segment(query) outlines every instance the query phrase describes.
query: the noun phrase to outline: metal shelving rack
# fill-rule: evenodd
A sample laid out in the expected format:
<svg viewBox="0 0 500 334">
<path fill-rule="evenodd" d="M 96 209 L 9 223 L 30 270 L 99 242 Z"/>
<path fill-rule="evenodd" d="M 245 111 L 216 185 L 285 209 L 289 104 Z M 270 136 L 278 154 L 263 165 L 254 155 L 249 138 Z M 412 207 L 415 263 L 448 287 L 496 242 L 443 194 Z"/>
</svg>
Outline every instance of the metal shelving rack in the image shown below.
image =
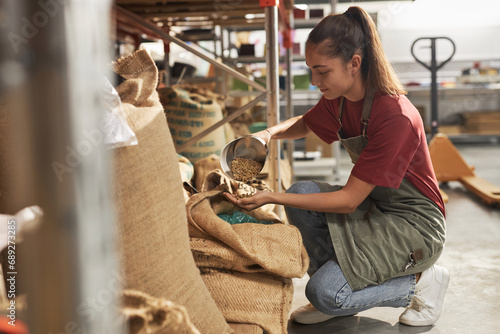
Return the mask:
<svg viewBox="0 0 500 334">
<path fill-rule="evenodd" d="M 115 11 L 119 20 L 122 24 L 134 27 L 141 31 L 157 37 L 167 43 L 172 42 L 212 64 L 216 69 L 233 76 L 253 88 L 260 93 L 255 99 L 243 106 L 226 118 L 207 129 L 184 144 L 179 150 L 190 145 L 215 129 L 234 119 L 261 101 L 267 100 L 267 118 L 268 126 L 273 126 L 279 123 L 279 83 L 278 26 L 288 27 L 286 11 L 293 9 L 293 0 L 287 0 L 280 3 L 275 0 L 246 1 L 204 0 L 193 0 L 181 2 L 176 2 L 152 0 L 116 0 Z M 169 28 L 173 26 L 194 28 L 207 27 L 225 27 L 234 25 L 265 26 L 266 38 L 267 89 L 224 64 L 221 60 L 212 58 L 169 33 Z M 279 168 L 279 142 L 271 141 L 269 149 L 269 173 L 270 187 L 275 191 L 280 191 L 281 187 Z M 249 14 L 254 14 L 256 18 L 248 20 Z"/>
<path fill-rule="evenodd" d="M 283 64 L 287 70 L 285 78 L 285 83 L 286 91 L 282 90 L 281 107 L 286 107 L 286 117 L 287 119 L 297 116 L 296 106 L 302 107 L 315 105 L 322 95 L 319 90 L 315 91 L 293 88 L 293 77 L 292 64 L 299 62 L 305 63 L 305 55 L 293 55 L 291 47 L 286 49 L 286 54 L 279 57 L 279 64 Z M 339 141 L 332 144 L 333 163 L 328 158 L 328 163 L 332 164 L 332 170 L 328 173 L 328 168 L 324 168 L 320 174 L 314 173 L 303 173 L 304 169 L 311 170 L 325 163 L 324 159 L 309 161 L 304 165 L 304 161 L 294 162 L 293 153 L 295 150 L 295 140 L 289 140 L 286 147 L 293 175 L 297 177 L 304 176 L 313 176 L 328 177 L 333 174 L 338 181 L 340 173 L 340 168 L 339 159 L 341 151 Z M 322 18 L 301 19 L 295 19 L 292 11 L 288 19 L 290 29 L 312 29 L 320 22 Z M 223 58 L 224 62 L 228 64 L 245 64 L 266 63 L 265 57 L 260 57 L 245 55 L 234 58 L 227 57 Z M 226 28 L 229 32 L 234 32 L 263 30 L 257 25 L 254 24 L 250 25 L 237 25 Z M 230 96 L 244 96 L 255 95 L 255 92 L 232 92 Z M 330 2 L 330 7 L 335 9 L 335 1 Z M 328 1 L 323 1 L 322 3 L 328 3 Z"/>
</svg>

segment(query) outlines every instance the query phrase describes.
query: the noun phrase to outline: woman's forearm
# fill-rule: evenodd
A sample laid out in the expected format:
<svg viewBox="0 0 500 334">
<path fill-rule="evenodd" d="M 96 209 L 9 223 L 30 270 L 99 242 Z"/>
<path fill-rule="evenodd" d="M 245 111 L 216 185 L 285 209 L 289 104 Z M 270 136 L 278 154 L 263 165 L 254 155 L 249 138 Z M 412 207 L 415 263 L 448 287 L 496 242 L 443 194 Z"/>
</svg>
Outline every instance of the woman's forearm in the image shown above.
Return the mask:
<svg viewBox="0 0 500 334">
<path fill-rule="evenodd" d="M 287 120 L 279 124 L 265 130 L 253 134 L 263 139 L 267 143 L 272 139 L 297 139 L 305 137 L 310 131 L 308 127 L 304 123 L 301 115 Z"/>
<path fill-rule="evenodd" d="M 269 203 L 277 204 L 295 208 L 321 212 L 350 213 L 354 211 L 356 207 L 353 207 L 353 202 L 345 192 L 341 190 L 338 191 L 323 193 L 304 194 L 282 193 L 277 193 L 273 192 L 267 193 Z"/>
<path fill-rule="evenodd" d="M 297 139 L 305 137 L 310 131 L 307 127 L 303 121 L 303 116 L 301 115 L 289 119 L 268 129 L 271 133 L 273 139 Z"/>
<path fill-rule="evenodd" d="M 281 193 L 261 191 L 250 197 L 238 198 L 234 195 L 225 192 L 224 195 L 230 202 L 239 207 L 250 211 L 263 205 L 271 203 L 306 210 L 322 212 L 351 213 L 366 199 L 376 186 L 359 179 L 351 175 L 343 188 L 337 191 L 306 194 L 286 193 Z"/>
</svg>

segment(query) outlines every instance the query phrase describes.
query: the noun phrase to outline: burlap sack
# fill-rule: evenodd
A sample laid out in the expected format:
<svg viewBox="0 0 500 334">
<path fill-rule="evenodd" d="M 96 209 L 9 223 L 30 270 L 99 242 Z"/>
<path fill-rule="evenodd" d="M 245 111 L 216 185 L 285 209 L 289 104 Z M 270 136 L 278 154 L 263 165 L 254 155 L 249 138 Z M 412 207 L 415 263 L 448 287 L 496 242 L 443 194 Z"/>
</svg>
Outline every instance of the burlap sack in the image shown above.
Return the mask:
<svg viewBox="0 0 500 334">
<path fill-rule="evenodd" d="M 194 172 L 193 181 L 196 188 L 199 192 L 204 192 L 215 189 L 224 190 L 236 195 L 248 195 L 253 194 L 258 190 L 265 190 L 262 188 L 258 189 L 242 182 L 237 181 L 229 177 L 221 171 L 220 158 L 215 155 L 210 155 L 212 156 L 197 161 L 194 165 Z M 269 204 L 265 207 L 272 211 L 274 204 Z M 270 191 L 269 188 L 265 189 Z"/>
<path fill-rule="evenodd" d="M 188 92 L 179 88 L 167 87 L 159 89 L 159 93 L 167 118 L 168 125 L 176 148 L 203 131 L 223 119 L 221 107 L 214 98 L 210 99 L 198 94 Z M 193 163 L 212 154 L 220 155 L 222 149 L 226 143 L 226 138 L 224 127 L 219 127 L 179 153 L 186 157 Z"/>
<path fill-rule="evenodd" d="M 219 169 L 215 169 L 207 174 L 204 181 L 199 189 L 202 192 L 204 192 L 216 189 L 228 192 L 240 198 L 250 196 L 260 191 L 271 191 L 264 181 L 255 179 L 250 180 L 249 182 L 245 183 L 232 179 Z M 262 212 L 277 218 L 276 214 L 274 212 L 275 204 L 266 204 L 257 209 L 257 211 Z"/>
<path fill-rule="evenodd" d="M 179 168 L 181 175 L 181 180 L 183 183 L 183 193 L 185 202 L 188 202 L 187 201 L 191 195 L 191 192 L 186 189 L 187 184 L 191 184 L 191 179 L 193 178 L 194 172 L 194 167 L 192 163 L 186 158 L 178 154 L 177 155 L 179 164 Z"/>
<path fill-rule="evenodd" d="M 175 85 L 175 87 L 180 89 L 185 90 L 191 93 L 197 94 L 202 96 L 209 100 L 215 100 L 220 106 L 224 117 L 228 116 L 225 103 L 226 103 L 227 96 L 216 93 L 211 89 L 204 87 L 199 84 L 183 84 L 179 85 Z M 237 138 L 235 135 L 231 125 L 229 123 L 225 123 L 223 126 L 224 129 L 226 142 L 229 142 Z"/>
<path fill-rule="evenodd" d="M 182 85 L 177 85 L 174 87 L 190 92 L 188 93 L 192 93 L 200 95 L 208 99 L 212 99 L 216 101 L 221 107 L 221 108 L 224 112 L 225 106 L 226 96 L 214 92 L 214 91 L 202 86 L 193 84 L 180 84 Z"/>
<path fill-rule="evenodd" d="M 204 192 L 216 189 L 220 190 L 224 190 L 232 194 L 236 194 L 239 189 L 243 186 L 245 186 L 249 188 L 246 194 L 253 194 L 256 190 L 247 185 L 233 179 L 224 174 L 220 169 L 215 169 L 210 172 L 206 175 L 205 180 L 201 185 L 200 192 Z M 242 184 L 242 186 L 239 185 Z"/>
<path fill-rule="evenodd" d="M 202 276 L 214 299 L 229 323 L 239 323 L 254 324 L 264 329 L 267 334 L 287 334 L 287 330 L 288 318 L 293 296 L 293 288 L 292 279 L 284 277 L 262 273 L 255 273 L 249 274 L 236 271 L 205 268 L 200 268 Z"/>
<path fill-rule="evenodd" d="M 189 245 L 187 226 L 178 161 L 156 90 L 157 70 L 147 51 L 141 50 L 128 57 L 121 59 L 114 64 L 115 71 L 126 79 L 117 89 L 122 101 L 127 120 L 138 139 L 138 145 L 114 149 L 113 185 L 119 247 L 124 274 L 123 283 L 124 289 L 140 291 L 155 298 L 165 299 L 185 307 L 195 326 L 203 333 L 222 334 L 231 331 L 210 295 L 195 265 Z M 161 329 L 158 333 L 170 333 Z"/>
<path fill-rule="evenodd" d="M 184 334 L 200 334 L 190 319 L 185 307 L 176 304 L 161 298 L 155 298 L 139 291 L 131 290 L 125 290 L 123 293 L 123 306 L 121 310 L 130 328 L 130 332 L 141 334 L 158 333 L 160 330 L 167 333 Z"/>
<path fill-rule="evenodd" d="M 179 164 L 179 168 L 181 175 L 181 180 L 184 182 L 191 182 L 191 180 L 194 174 L 194 167 L 190 161 L 186 158 L 178 154 L 177 155 Z"/>
<path fill-rule="evenodd" d="M 221 168 L 220 161 L 220 157 L 214 154 L 208 157 L 198 160 L 194 165 L 194 185 L 200 192 L 208 174 L 212 171 L 216 169 Z"/>
<path fill-rule="evenodd" d="M 303 246 L 300 232 L 295 226 L 283 224 L 276 216 L 256 209 L 251 211 L 239 210 L 261 221 L 267 221 L 276 223 L 268 225 L 247 223 L 232 225 L 219 218 L 217 214 L 231 214 L 237 209 L 222 196 L 222 191 L 214 190 L 191 196 L 186 206 L 188 222 L 189 237 L 219 241 L 250 261 L 257 264 L 271 273 L 287 277 L 302 277 L 307 269 L 309 263 L 306 251 Z"/>
<path fill-rule="evenodd" d="M 293 290 L 291 277 L 303 277 L 308 267 L 309 262 L 299 230 L 294 226 L 282 224 L 275 216 L 261 210 L 242 211 L 260 221 L 270 221 L 275 223 L 270 225 L 250 223 L 231 225 L 218 217 L 217 214 L 232 214 L 236 208 L 223 197 L 220 189 L 192 195 L 186 206 L 191 240 L 191 247 L 196 263 L 209 290 L 228 322 L 254 323 L 263 328 L 269 333 L 286 333 L 287 316 L 290 309 Z"/>
</svg>

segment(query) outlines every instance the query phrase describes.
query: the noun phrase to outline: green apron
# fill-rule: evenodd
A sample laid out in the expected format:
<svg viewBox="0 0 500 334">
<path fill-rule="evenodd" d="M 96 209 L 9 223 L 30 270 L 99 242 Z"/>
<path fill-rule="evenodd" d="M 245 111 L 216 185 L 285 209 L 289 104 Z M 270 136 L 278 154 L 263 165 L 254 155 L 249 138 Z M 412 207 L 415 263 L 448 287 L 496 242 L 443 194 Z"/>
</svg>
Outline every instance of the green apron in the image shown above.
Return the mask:
<svg viewBox="0 0 500 334">
<path fill-rule="evenodd" d="M 352 214 L 326 213 L 333 245 L 338 262 L 352 290 L 358 290 L 370 285 L 379 284 L 391 278 L 422 272 L 432 266 L 442 253 L 445 237 L 445 219 L 437 204 L 422 194 L 408 180 L 403 179 L 399 189 L 377 186 Z M 362 151 L 368 143 L 366 132 L 375 91 L 367 90 L 362 111 L 363 135 L 343 139 L 342 120 L 344 98 L 342 97 L 339 105 L 340 121 L 339 140 L 349 154 L 353 163 L 357 161 Z M 317 182 L 322 192 L 340 191 L 341 186 L 333 186 L 327 183 Z"/>
</svg>

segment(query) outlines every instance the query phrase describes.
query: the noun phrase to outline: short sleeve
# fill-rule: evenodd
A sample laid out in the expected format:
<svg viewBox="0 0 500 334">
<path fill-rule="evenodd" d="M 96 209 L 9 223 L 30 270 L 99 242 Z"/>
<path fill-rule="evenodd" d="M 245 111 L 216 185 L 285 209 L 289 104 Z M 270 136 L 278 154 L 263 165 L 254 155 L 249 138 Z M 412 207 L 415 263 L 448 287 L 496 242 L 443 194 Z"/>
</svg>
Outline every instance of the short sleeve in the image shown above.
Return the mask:
<svg viewBox="0 0 500 334">
<path fill-rule="evenodd" d="M 303 116 L 303 120 L 307 127 L 326 143 L 330 144 L 338 139 L 337 132 L 339 130 L 340 124 L 338 120 L 338 105 L 339 101 L 338 99 L 328 100 L 323 96 L 318 103 Z"/>
<path fill-rule="evenodd" d="M 378 186 L 383 186 L 398 189 L 420 144 L 418 134 L 416 134 L 410 120 L 406 117 L 402 115 L 397 116 L 388 117 L 377 123 L 368 125 L 368 144 L 362 152 L 351 173 L 356 177 L 368 183 Z"/>
</svg>

